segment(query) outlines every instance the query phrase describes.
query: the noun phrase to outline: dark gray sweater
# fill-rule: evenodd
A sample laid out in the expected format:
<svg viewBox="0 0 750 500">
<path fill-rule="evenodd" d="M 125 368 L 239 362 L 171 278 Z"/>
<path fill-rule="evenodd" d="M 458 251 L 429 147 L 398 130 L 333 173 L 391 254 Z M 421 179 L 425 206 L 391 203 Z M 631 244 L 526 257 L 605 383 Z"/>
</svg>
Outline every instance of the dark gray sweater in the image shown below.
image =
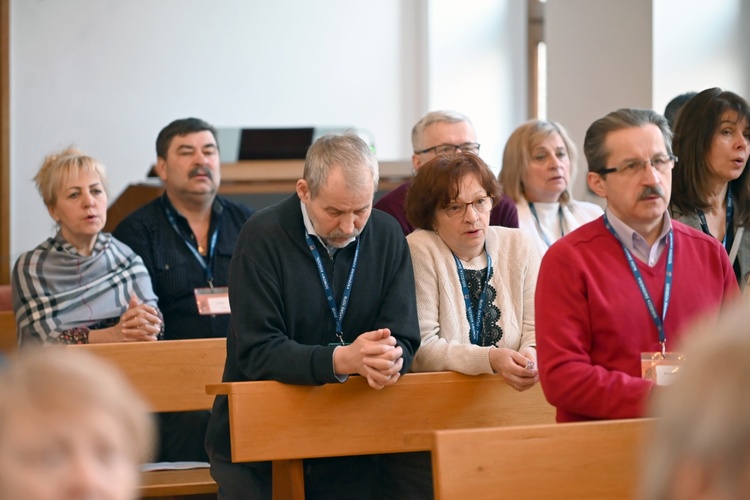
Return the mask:
<svg viewBox="0 0 750 500">
<path fill-rule="evenodd" d="M 337 341 L 334 320 L 327 303 L 313 256 L 306 244 L 299 198 L 296 194 L 278 204 L 258 212 L 246 223 L 240 234 L 230 266 L 229 286 L 232 315 L 223 381 L 272 380 L 293 384 L 313 385 L 337 382 L 333 369 L 333 347 L 327 344 Z M 407 243 L 396 221 L 386 214 L 374 209 L 360 236 L 360 251 L 349 303 L 343 322 L 344 339 L 350 343 L 363 332 L 388 327 L 403 349 L 403 373 L 407 372 L 420 342 L 412 265 Z M 332 260 L 318 238 L 314 238 L 333 285 L 336 303 L 340 303 L 355 251 L 355 242 L 336 252 Z M 228 416 L 226 398 L 219 395 L 216 401 L 207 436 L 208 447 L 228 457 L 229 445 Z"/>
</svg>

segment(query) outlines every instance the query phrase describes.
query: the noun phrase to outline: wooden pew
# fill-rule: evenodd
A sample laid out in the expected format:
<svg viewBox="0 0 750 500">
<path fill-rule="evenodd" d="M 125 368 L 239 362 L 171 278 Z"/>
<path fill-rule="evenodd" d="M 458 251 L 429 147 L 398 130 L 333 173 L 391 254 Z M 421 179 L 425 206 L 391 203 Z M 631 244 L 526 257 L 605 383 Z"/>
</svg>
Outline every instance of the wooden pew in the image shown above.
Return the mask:
<svg viewBox="0 0 750 500">
<path fill-rule="evenodd" d="M 226 338 L 149 342 L 71 345 L 65 348 L 85 350 L 107 359 L 119 367 L 156 412 L 203 410 L 211 409 L 214 398 L 206 394 L 205 387 L 221 381 L 226 355 Z M 140 494 L 143 498 L 208 494 L 216 495 L 217 487 L 207 468 L 186 470 L 143 472 Z"/>
<path fill-rule="evenodd" d="M 414 444 L 428 444 L 432 451 L 433 480 L 436 500 L 460 498 L 484 499 L 505 498 L 557 499 L 562 498 L 589 499 L 635 499 L 638 476 L 641 447 L 645 434 L 653 424 L 652 418 L 563 424 L 444 431 L 408 436 L 407 440 Z"/>
<path fill-rule="evenodd" d="M 379 391 L 370 388 L 365 378 L 353 376 L 346 383 L 317 386 L 288 385 L 273 381 L 225 383 L 207 387 L 210 394 L 226 394 L 229 398 L 232 460 L 236 462 L 273 460 L 273 480 L 274 498 L 304 498 L 302 459 L 307 458 L 420 451 L 430 450 L 428 445 L 406 443 L 405 435 L 417 431 L 553 423 L 556 411 L 545 399 L 539 385 L 521 394 L 505 384 L 500 377 L 491 375 L 469 376 L 451 372 L 407 373 L 394 385 Z M 383 422 L 387 422 L 388 432 L 383 432 Z"/>
<path fill-rule="evenodd" d="M 18 342 L 15 318 L 13 311 L 0 311 L 0 353 L 1 353 L 7 356 L 14 354 L 18 349 Z"/>
</svg>

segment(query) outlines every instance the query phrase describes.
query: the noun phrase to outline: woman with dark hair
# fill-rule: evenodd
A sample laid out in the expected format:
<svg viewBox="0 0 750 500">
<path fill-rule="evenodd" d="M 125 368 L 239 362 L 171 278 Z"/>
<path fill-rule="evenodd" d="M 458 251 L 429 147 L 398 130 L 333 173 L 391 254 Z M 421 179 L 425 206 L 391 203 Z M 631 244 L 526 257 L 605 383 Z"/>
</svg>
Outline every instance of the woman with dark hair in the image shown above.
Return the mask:
<svg viewBox="0 0 750 500">
<path fill-rule="evenodd" d="M 468 374 L 496 373 L 517 390 L 522 391 L 537 383 L 534 317 L 534 294 L 540 259 L 530 240 L 521 230 L 489 225 L 489 214 L 499 195 L 499 185 L 493 173 L 478 156 L 468 152 L 435 157 L 416 172 L 406 198 L 406 214 L 410 223 L 418 229 L 407 237 L 414 267 L 418 312 L 422 342 L 412 365 L 414 371 L 431 371 L 450 370 Z"/>
<path fill-rule="evenodd" d="M 750 174 L 746 168 L 750 151 L 750 107 L 746 101 L 735 93 L 717 88 L 711 88 L 701 92 L 688 101 L 681 109 L 674 127 L 673 150 L 678 159 L 673 172 L 673 185 L 671 203 L 671 213 L 673 218 L 711 235 L 723 243 L 732 263 L 740 286 L 744 289 L 750 272 L 750 237 L 745 228 L 750 222 Z"/>
</svg>

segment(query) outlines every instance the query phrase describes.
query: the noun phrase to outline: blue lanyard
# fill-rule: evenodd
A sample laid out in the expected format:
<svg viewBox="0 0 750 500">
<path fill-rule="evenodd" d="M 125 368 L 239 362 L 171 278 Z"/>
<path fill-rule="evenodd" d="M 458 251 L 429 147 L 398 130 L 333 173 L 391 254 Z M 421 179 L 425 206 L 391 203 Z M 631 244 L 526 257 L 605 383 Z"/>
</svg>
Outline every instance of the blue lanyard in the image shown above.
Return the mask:
<svg viewBox="0 0 750 500">
<path fill-rule="evenodd" d="M 727 199 L 725 234 L 723 244 L 727 252 L 729 254 L 734 241 L 733 220 L 733 197 L 731 189 L 731 185 L 727 185 L 727 192 L 726 201 Z M 698 210 L 698 214 L 702 231 L 707 235 L 711 236 L 703 210 Z"/>
<path fill-rule="evenodd" d="M 533 203 L 529 202 L 528 204 L 531 212 L 535 220 L 535 224 L 538 232 L 541 237 L 548 248 L 551 246 L 551 243 L 547 237 L 541 225 L 535 208 Z M 563 217 L 563 213 L 562 206 L 560 203 L 559 207 L 558 214 L 561 237 L 564 236 Z"/>
<path fill-rule="evenodd" d="M 213 279 L 211 265 L 218 236 L 218 223 L 211 237 L 207 256 L 205 257 L 201 255 L 179 228 L 176 222 L 172 209 L 164 203 L 165 212 L 170 223 L 175 232 L 182 237 L 185 244 L 195 257 L 204 270 L 209 286 L 213 289 Z"/>
<path fill-rule="evenodd" d="M 478 344 L 483 327 L 483 323 L 484 309 L 487 298 L 487 291 L 489 282 L 492 275 L 492 261 L 490 256 L 487 252 L 487 273 L 485 282 L 482 288 L 476 310 L 475 312 L 471 303 L 470 295 L 463 265 L 455 254 L 453 255 L 456 263 L 459 278 L 465 303 L 467 319 L 470 326 L 470 339 L 472 344 Z"/>
<path fill-rule="evenodd" d="M 673 272 L 673 248 L 674 246 L 672 230 L 668 235 L 668 250 L 662 312 L 661 318 L 657 313 L 656 308 L 645 285 L 645 283 L 630 252 L 621 240 L 608 220 L 606 213 L 604 215 L 604 222 L 607 228 L 615 237 L 621 245 L 633 275 L 638 285 L 653 321 L 657 328 L 659 335 L 659 339 L 662 349 L 662 354 L 666 355 L 666 336 L 664 326 L 664 321 L 666 317 L 671 291 Z"/>
<path fill-rule="evenodd" d="M 337 308 L 333 291 L 325 269 L 319 251 L 306 229 L 305 231 L 306 241 L 316 263 L 320 278 L 328 303 L 330 309 L 335 321 L 336 335 L 343 346 L 345 344 L 342 323 L 348 305 L 357 264 L 360 246 L 360 241 L 357 237 L 356 249 L 342 298 L 341 308 Z"/>
</svg>

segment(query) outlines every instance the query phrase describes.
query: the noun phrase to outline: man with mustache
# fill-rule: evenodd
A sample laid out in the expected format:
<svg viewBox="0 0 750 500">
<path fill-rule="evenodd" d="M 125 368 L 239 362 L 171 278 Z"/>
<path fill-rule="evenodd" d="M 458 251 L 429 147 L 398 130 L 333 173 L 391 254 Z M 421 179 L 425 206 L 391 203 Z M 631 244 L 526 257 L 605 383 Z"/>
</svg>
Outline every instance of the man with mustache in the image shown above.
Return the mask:
<svg viewBox="0 0 750 500">
<path fill-rule="evenodd" d="M 667 211 L 671 190 L 672 169 L 677 159 L 672 155 L 671 134 L 665 118 L 651 110 L 619 109 L 594 122 L 586 133 L 584 149 L 589 169 L 587 180 L 590 189 L 607 200 L 606 214 L 564 237 L 549 249 L 542 260 L 535 298 L 537 344 L 540 380 L 547 399 L 557 408 L 557 420 L 561 422 L 641 417 L 644 405 L 654 385 L 663 383 L 678 364 L 663 354 L 677 350 L 682 331 L 692 321 L 706 314 L 716 314 L 723 303 L 738 296 L 738 286 L 726 253 L 718 241 L 670 218 Z M 642 376 L 642 358 L 645 354 L 646 367 L 655 366 L 656 379 Z"/>
<path fill-rule="evenodd" d="M 120 222 L 113 234 L 140 255 L 150 274 L 160 309 L 164 317 L 164 338 L 170 340 L 194 338 L 225 337 L 229 326 L 229 308 L 206 310 L 207 297 L 215 298 L 214 303 L 226 302 L 229 264 L 240 229 L 254 211 L 216 195 L 221 181 L 218 143 L 215 128 L 196 117 L 174 120 L 161 130 L 156 141 L 157 160 L 155 169 L 166 189 L 163 196 L 143 206 Z M 203 439 L 210 412 L 160 414 L 161 439 L 159 461 L 207 461 Z"/>
<path fill-rule="evenodd" d="M 273 380 L 289 384 L 314 385 L 345 382 L 349 375 L 360 374 L 376 390 L 394 384 L 409 367 L 420 342 L 414 281 L 410 253 L 398 224 L 391 216 L 371 208 L 378 179 L 378 163 L 368 145 L 354 134 L 329 134 L 318 139 L 308 150 L 302 179 L 297 182 L 295 195 L 258 213 L 242 228 L 230 267 L 229 296 L 233 312 L 228 339 L 224 381 Z M 227 396 L 216 396 L 206 439 L 212 475 L 218 484 L 220 499 L 271 498 L 271 463 L 231 463 Z M 309 498 L 369 498 L 380 485 L 393 490 L 390 480 L 378 480 L 377 471 L 384 458 L 366 456 L 305 460 L 305 489 Z"/>
</svg>

